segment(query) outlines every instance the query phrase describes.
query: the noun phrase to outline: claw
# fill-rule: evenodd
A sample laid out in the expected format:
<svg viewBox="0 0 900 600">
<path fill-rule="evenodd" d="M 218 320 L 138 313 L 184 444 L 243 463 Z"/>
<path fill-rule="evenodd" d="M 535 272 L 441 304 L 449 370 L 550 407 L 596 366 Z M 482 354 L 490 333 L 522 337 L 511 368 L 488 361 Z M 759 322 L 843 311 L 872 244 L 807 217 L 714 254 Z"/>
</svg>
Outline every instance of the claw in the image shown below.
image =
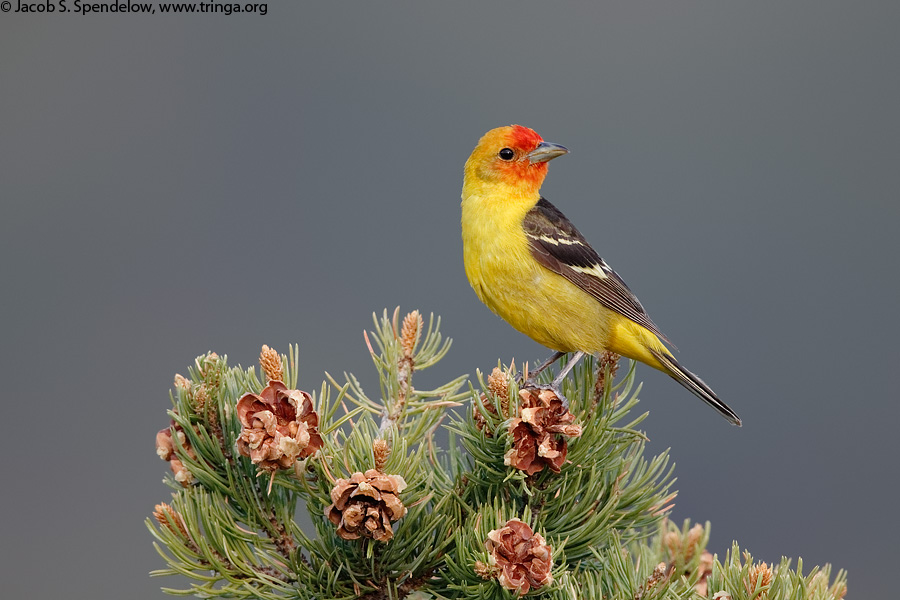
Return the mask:
<svg viewBox="0 0 900 600">
<path fill-rule="evenodd" d="M 522 383 L 522 387 L 552 391 L 561 401 L 567 411 L 569 407 L 568 401 L 561 391 L 560 386 L 562 382 L 568 374 L 582 358 L 585 354 L 582 350 L 574 354 L 564 367 L 550 384 L 540 384 L 535 381 L 538 375 L 554 362 L 564 355 L 564 352 L 556 352 L 547 360 L 534 371 L 529 373 L 529 377 Z M 516 382 L 521 382 L 522 373 L 516 375 Z"/>
<path fill-rule="evenodd" d="M 581 359 L 585 354 L 582 350 L 575 353 L 559 373 L 550 384 L 538 384 L 534 383 L 533 378 L 553 362 L 565 353 L 557 352 L 536 371 L 534 376 L 530 377 L 525 383 L 526 386 L 530 385 L 539 389 L 547 389 L 555 393 L 561 401 L 564 407 L 567 411 L 569 407 L 568 401 L 561 391 L 560 385 L 569 373 Z"/>
</svg>

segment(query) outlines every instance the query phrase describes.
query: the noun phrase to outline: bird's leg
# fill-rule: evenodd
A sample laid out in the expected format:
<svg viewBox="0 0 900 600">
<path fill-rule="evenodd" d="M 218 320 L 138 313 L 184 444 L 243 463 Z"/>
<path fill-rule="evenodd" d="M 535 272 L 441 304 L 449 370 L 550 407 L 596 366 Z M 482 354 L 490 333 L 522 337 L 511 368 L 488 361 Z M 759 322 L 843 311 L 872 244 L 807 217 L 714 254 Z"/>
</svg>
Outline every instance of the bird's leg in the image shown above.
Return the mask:
<svg viewBox="0 0 900 600">
<path fill-rule="evenodd" d="M 572 357 L 556 377 L 551 384 L 555 389 L 554 391 L 558 390 L 559 386 L 568 374 L 584 356 L 585 352 L 583 351 L 577 351 Z"/>
<path fill-rule="evenodd" d="M 583 357 L 585 352 L 577 351 L 550 384 L 536 384 L 533 382 L 534 376 L 544 370 L 564 353 L 558 352 L 542 365 L 538 369 L 534 375 L 529 374 L 529 378 L 525 382 L 525 387 L 533 387 L 541 389 L 548 389 L 554 393 L 561 401 L 564 408 L 568 410 L 569 403 L 567 399 L 561 391 L 560 386 L 562 382 L 570 372 Z"/>
<path fill-rule="evenodd" d="M 566 353 L 560 351 L 556 351 L 552 356 L 545 361 L 535 370 L 528 373 L 528 379 L 523 383 L 528 384 L 532 384 L 537 376 L 553 363 Z"/>
</svg>

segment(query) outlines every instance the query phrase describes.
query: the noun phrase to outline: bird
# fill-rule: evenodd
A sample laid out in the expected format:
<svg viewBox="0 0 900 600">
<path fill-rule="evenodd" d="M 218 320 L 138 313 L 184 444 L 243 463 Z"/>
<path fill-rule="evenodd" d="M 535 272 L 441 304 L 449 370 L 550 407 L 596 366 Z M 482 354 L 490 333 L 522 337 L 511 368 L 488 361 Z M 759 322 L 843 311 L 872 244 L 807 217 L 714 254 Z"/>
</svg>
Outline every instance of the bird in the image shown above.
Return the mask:
<svg viewBox="0 0 900 600">
<path fill-rule="evenodd" d="M 670 343 L 623 280 L 600 256 L 564 214 L 540 194 L 550 161 L 569 152 L 563 145 L 547 142 L 534 130 L 519 124 L 492 129 L 483 135 L 465 163 L 461 208 L 461 218 L 464 264 L 468 279 L 479 300 L 513 327 L 555 353 L 532 373 L 525 384 L 533 383 L 535 376 L 568 352 L 573 355 L 549 387 L 558 393 L 561 381 L 584 355 L 608 351 L 641 362 L 663 372 L 715 409 L 733 425 L 741 426 L 741 418 L 698 377 L 679 363 L 665 344 Z"/>
</svg>

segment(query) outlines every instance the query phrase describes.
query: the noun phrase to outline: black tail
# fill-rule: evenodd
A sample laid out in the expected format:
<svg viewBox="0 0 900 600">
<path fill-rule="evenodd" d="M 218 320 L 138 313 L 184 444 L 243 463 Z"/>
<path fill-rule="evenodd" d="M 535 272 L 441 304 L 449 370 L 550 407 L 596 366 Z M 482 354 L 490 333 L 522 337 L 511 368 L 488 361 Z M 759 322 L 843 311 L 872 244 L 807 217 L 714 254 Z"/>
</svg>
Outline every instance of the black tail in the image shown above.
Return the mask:
<svg viewBox="0 0 900 600">
<path fill-rule="evenodd" d="M 651 350 L 652 354 L 660 361 L 672 378 L 716 410 L 727 420 L 734 425 L 741 426 L 741 419 L 734 411 L 718 398 L 714 392 L 698 377 L 683 367 L 670 355 Z"/>
</svg>

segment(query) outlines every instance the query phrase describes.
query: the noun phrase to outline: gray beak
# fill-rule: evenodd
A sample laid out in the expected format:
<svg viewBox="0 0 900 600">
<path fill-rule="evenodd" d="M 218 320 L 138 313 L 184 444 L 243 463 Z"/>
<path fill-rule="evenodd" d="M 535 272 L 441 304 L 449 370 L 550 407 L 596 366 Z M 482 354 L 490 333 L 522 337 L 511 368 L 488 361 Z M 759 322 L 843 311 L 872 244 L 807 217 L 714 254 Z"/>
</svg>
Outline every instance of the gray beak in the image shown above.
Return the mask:
<svg viewBox="0 0 900 600">
<path fill-rule="evenodd" d="M 568 149 L 561 145 L 548 142 L 541 142 L 537 148 L 528 154 L 526 156 L 531 164 L 546 162 L 568 153 Z"/>
</svg>

